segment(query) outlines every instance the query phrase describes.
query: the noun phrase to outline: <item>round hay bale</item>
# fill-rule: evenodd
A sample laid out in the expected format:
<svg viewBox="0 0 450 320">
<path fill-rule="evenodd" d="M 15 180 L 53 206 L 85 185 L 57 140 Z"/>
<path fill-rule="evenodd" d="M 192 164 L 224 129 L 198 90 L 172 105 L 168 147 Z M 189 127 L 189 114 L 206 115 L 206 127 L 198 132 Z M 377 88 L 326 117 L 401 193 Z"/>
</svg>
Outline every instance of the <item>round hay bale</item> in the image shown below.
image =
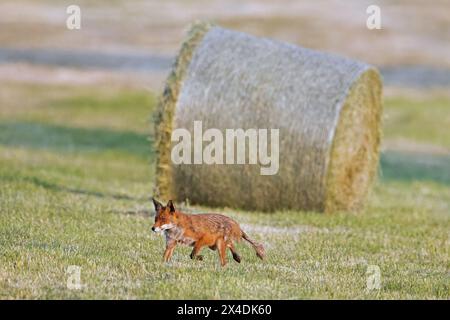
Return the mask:
<svg viewBox="0 0 450 320">
<path fill-rule="evenodd" d="M 197 23 L 192 26 L 182 47 L 169 77 L 155 117 L 157 161 L 155 191 L 159 197 L 207 205 L 265 211 L 296 209 L 332 212 L 339 210 L 360 210 L 376 174 L 379 156 L 382 81 L 376 69 L 364 63 L 337 56 L 221 28 L 204 23 Z M 279 129 L 279 169 L 276 175 L 261 175 L 260 165 L 249 164 L 233 165 L 209 164 L 174 165 L 171 160 L 171 133 L 176 128 L 185 128 L 193 132 L 193 121 L 202 121 L 203 128 L 217 128 L 223 132 L 227 129 Z"/>
</svg>

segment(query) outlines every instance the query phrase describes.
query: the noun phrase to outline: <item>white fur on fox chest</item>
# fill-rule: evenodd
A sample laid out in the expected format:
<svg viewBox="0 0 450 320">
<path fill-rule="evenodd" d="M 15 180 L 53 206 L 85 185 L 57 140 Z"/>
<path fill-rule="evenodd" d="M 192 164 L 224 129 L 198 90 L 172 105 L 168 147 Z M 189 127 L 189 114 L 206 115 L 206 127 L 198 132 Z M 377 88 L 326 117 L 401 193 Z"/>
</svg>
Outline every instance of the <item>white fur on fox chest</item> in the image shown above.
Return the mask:
<svg viewBox="0 0 450 320">
<path fill-rule="evenodd" d="M 184 229 L 180 227 L 176 226 L 175 227 L 168 229 L 165 230 L 166 242 L 175 241 L 178 243 L 190 246 L 194 245 L 195 241 L 195 240 L 189 237 L 184 236 Z"/>
</svg>

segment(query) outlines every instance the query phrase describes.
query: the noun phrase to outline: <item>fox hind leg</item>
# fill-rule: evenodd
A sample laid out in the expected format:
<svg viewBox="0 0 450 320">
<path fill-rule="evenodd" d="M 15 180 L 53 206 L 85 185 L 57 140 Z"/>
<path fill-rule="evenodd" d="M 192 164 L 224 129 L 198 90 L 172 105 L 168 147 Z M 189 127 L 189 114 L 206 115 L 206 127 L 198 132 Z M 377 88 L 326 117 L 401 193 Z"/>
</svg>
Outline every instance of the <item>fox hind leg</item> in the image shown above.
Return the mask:
<svg viewBox="0 0 450 320">
<path fill-rule="evenodd" d="M 190 255 L 190 258 L 194 260 L 194 259 L 196 260 L 203 261 L 203 255 L 199 255 L 192 253 L 194 252 L 194 248 Z"/>
<path fill-rule="evenodd" d="M 203 243 L 201 241 L 197 241 L 195 244 L 193 249 L 190 255 L 190 258 L 194 260 L 198 260 L 201 261 L 203 260 L 203 256 L 202 255 L 198 255 L 199 252 L 203 246 Z"/>
<path fill-rule="evenodd" d="M 230 241 L 227 245 L 231 252 L 234 260 L 239 263 L 241 262 L 241 258 L 237 251 L 236 250 L 233 243 Z"/>
</svg>

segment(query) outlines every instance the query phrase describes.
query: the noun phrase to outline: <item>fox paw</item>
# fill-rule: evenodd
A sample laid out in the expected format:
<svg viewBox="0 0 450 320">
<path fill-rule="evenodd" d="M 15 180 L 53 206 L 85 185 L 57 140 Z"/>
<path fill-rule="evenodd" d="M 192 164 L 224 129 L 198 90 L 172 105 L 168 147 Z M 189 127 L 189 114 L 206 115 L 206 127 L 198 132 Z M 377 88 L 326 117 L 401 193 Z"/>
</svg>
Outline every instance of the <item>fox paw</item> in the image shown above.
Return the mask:
<svg viewBox="0 0 450 320">
<path fill-rule="evenodd" d="M 191 253 L 190 258 L 193 259 L 201 261 L 203 260 L 203 255 L 199 255 L 193 256 L 193 253 L 192 255 Z"/>
</svg>

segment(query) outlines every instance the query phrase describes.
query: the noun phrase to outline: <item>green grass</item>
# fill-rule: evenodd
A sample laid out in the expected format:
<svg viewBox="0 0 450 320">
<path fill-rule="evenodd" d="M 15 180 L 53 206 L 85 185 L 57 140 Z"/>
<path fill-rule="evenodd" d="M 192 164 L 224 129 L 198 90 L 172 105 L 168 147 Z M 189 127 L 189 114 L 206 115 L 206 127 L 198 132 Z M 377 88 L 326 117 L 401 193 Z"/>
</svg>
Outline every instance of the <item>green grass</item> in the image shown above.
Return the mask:
<svg viewBox="0 0 450 320">
<path fill-rule="evenodd" d="M 450 149 L 450 102 L 448 98 L 444 97 L 422 98 L 414 100 L 402 97 L 390 98 L 386 100 L 385 121 L 386 125 L 384 133 L 386 137 L 393 139 L 398 138 L 404 138 L 419 142 L 430 143 Z"/>
<path fill-rule="evenodd" d="M 163 238 L 150 232 L 152 223 L 150 198 L 152 188 L 154 155 L 151 146 L 150 114 L 156 101 L 149 92 L 118 88 L 113 93 L 107 88 L 82 88 L 8 85 L 9 94 L 0 106 L 0 298 L 139 298 L 162 299 L 185 298 L 261 299 L 334 298 L 412 298 L 449 299 L 450 161 L 446 154 L 408 153 L 397 150 L 387 150 L 382 157 L 381 175 L 366 210 L 357 214 L 341 213 L 330 215 L 301 212 L 282 212 L 271 214 L 235 211 L 225 208 L 189 208 L 196 211 L 221 211 L 237 219 L 248 233 L 266 245 L 267 259 L 261 262 L 250 248 L 243 243 L 237 246 L 243 258 L 242 264 L 233 263 L 230 256 L 227 268 L 220 268 L 216 252 L 205 250 L 203 262 L 189 260 L 190 247 L 178 247 L 170 264 L 161 263 L 164 246 Z M 402 138 L 434 145 L 449 146 L 450 138 L 444 129 L 450 109 L 448 100 L 407 101 L 403 98 L 387 100 L 386 112 L 394 121 L 386 121 L 385 138 Z M 68 290 L 66 269 L 71 265 L 81 266 L 82 290 Z M 367 290 L 368 268 L 372 264 L 381 269 L 381 289 Z"/>
</svg>

